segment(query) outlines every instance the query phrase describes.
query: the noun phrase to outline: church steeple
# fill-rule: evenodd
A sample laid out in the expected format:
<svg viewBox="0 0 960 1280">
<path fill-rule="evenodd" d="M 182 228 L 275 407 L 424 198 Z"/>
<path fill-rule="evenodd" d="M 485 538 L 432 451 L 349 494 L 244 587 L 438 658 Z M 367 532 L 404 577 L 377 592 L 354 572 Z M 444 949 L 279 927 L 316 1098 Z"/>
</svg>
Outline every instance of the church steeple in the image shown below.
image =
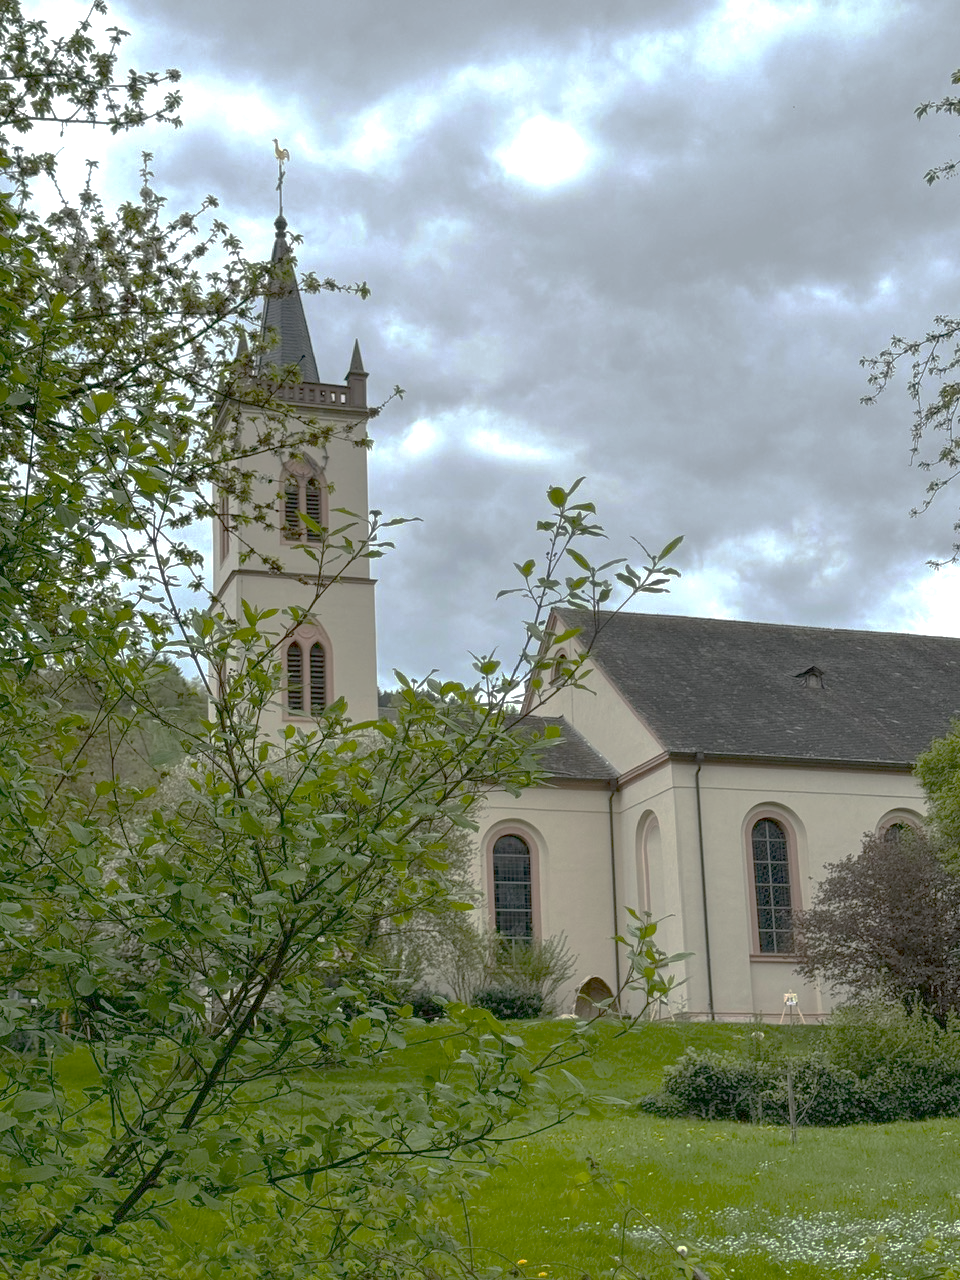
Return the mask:
<svg viewBox="0 0 960 1280">
<path fill-rule="evenodd" d="M 271 284 L 266 295 L 261 324 L 261 339 L 265 341 L 274 336 L 275 344 L 264 358 L 264 364 L 282 367 L 297 365 L 302 382 L 316 383 L 320 381 L 298 286 L 290 264 L 282 261 L 290 255 L 290 249 L 286 236 L 287 221 L 282 214 L 275 220 L 276 235 L 271 258 Z"/>
<path fill-rule="evenodd" d="M 257 457 L 256 470 L 237 491 L 225 484 L 215 496 L 213 591 L 225 616 L 241 620 L 250 606 L 276 618 L 264 634 L 275 640 L 283 680 L 260 719 L 260 733 L 271 739 L 293 726 L 307 729 L 335 702 L 343 697 L 355 722 L 377 717 L 376 625 L 371 560 L 355 552 L 369 535 L 367 469 L 366 424 L 372 412 L 367 406 L 367 375 L 357 342 L 343 383 L 321 382 L 292 263 L 283 213 L 275 221 L 276 232 L 260 327 L 266 348 L 259 368 L 271 397 L 267 410 L 226 402 L 242 456 Z M 269 366 L 298 366 L 301 379 L 277 386 L 268 375 Z M 288 427 L 293 444 L 264 448 L 264 433 L 284 435 Z M 242 335 L 237 360 L 245 354 Z"/>
</svg>

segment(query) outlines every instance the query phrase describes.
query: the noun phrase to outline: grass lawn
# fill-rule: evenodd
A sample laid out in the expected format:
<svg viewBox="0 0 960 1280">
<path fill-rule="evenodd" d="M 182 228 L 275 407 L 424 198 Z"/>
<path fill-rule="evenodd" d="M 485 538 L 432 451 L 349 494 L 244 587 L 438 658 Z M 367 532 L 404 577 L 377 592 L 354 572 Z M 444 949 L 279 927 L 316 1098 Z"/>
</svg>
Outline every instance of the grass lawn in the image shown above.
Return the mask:
<svg viewBox="0 0 960 1280">
<path fill-rule="evenodd" d="M 729 1276 L 748 1280 L 861 1275 L 900 1276 L 960 1257 L 960 1119 L 839 1129 L 801 1129 L 796 1147 L 785 1129 L 649 1117 L 632 1108 L 602 1108 L 591 1118 L 576 1118 L 561 1129 L 526 1140 L 479 1192 L 470 1227 L 478 1256 L 517 1264 L 526 1276 L 596 1275 L 615 1266 L 627 1204 L 649 1216 L 628 1213 L 623 1256 L 630 1267 L 652 1277 L 677 1275 L 672 1249 L 658 1236 L 654 1223 L 705 1261 L 720 1262 Z M 749 1028 L 654 1025 L 616 1041 L 606 1026 L 592 1089 L 631 1101 L 656 1088 L 662 1068 L 687 1047 L 741 1047 Z M 571 1193 L 576 1177 L 592 1158 L 620 1191 L 593 1184 Z"/>
<path fill-rule="evenodd" d="M 471 1240 L 477 1263 L 492 1262 L 534 1278 L 597 1277 L 615 1267 L 623 1239 L 623 1259 L 633 1270 L 651 1277 L 677 1276 L 675 1254 L 655 1229 L 741 1280 L 867 1275 L 885 1277 L 914 1275 L 960 1257 L 960 1119 L 839 1129 L 801 1129 L 795 1147 L 785 1129 L 649 1117 L 636 1109 L 635 1100 L 659 1086 L 662 1069 L 687 1047 L 745 1049 L 750 1028 L 696 1024 L 655 1024 L 616 1039 L 613 1026 L 603 1026 L 596 1064 L 580 1071 L 592 1094 L 621 1097 L 628 1107 L 597 1106 L 593 1114 L 517 1143 L 502 1166 L 480 1187 L 470 1211 Z M 334 1090 L 382 1089 L 434 1062 L 433 1030 L 366 1080 L 332 1071 L 324 1087 Z M 538 1023 L 517 1028 L 528 1039 L 545 1045 L 562 1032 L 562 1024 Z M 603 1173 L 602 1183 L 576 1184 L 593 1160 Z M 816 1028 L 787 1033 L 817 1037 Z"/>
<path fill-rule="evenodd" d="M 529 1280 L 597 1280 L 616 1266 L 618 1253 L 631 1270 L 655 1280 L 677 1276 L 674 1244 L 686 1244 L 702 1264 L 719 1263 L 731 1280 L 804 1280 L 832 1276 L 907 1277 L 956 1260 L 960 1274 L 960 1119 L 829 1129 L 801 1129 L 795 1147 L 784 1128 L 662 1119 L 640 1113 L 635 1101 L 659 1086 L 662 1069 L 688 1047 L 746 1049 L 751 1028 L 700 1024 L 654 1024 L 617 1038 L 613 1024 L 600 1026 L 597 1056 L 577 1072 L 593 1096 L 615 1095 L 628 1105 L 597 1104 L 590 1115 L 516 1142 L 500 1167 L 480 1184 L 470 1208 L 470 1240 L 477 1265 L 494 1264 Z M 289 1118 L 319 1109 L 331 1094 L 388 1098 L 392 1088 L 439 1066 L 441 1027 L 430 1027 L 406 1050 L 390 1052 L 373 1071 L 326 1071 L 270 1106 Z M 185 1247 L 204 1236 L 206 1211 L 184 1208 L 173 1229 Z M 563 1023 L 516 1024 L 516 1032 L 543 1049 L 567 1031 Z M 467 1243 L 460 1204 L 449 1205 L 450 1218 Z M 602 1172 L 602 1180 L 583 1181 L 592 1159 Z M 787 1034 L 817 1037 L 812 1027 Z"/>
</svg>

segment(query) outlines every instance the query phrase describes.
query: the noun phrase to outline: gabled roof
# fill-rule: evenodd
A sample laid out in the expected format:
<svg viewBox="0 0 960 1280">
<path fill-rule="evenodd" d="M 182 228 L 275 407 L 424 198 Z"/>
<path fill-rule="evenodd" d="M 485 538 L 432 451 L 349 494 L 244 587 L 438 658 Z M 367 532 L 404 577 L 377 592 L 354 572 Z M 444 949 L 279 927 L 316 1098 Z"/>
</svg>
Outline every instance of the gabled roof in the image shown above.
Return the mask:
<svg viewBox="0 0 960 1280">
<path fill-rule="evenodd" d="M 542 758 L 543 768 L 551 778 L 584 781 L 614 781 L 618 772 L 587 740 L 562 717 L 528 715 L 523 722 L 531 732 L 541 732 L 547 726 L 560 727 L 561 739 L 552 741 L 544 751 Z"/>
<path fill-rule="evenodd" d="M 541 735 L 547 726 L 560 727 L 561 737 L 550 741 L 543 751 L 541 762 L 544 771 L 551 779 L 587 782 L 593 781 L 614 782 L 618 772 L 609 761 L 591 746 L 585 737 L 561 718 L 527 714 L 522 721 L 522 733 Z M 398 714 L 393 706 L 379 706 L 377 718 L 395 721 Z"/>
<path fill-rule="evenodd" d="M 273 269 L 275 284 L 266 296 L 261 323 L 261 338 L 266 338 L 272 331 L 278 340 L 265 359 L 265 364 L 283 367 L 290 365 L 298 366 L 302 382 L 319 383 L 318 372 L 298 286 L 289 264 L 283 262 L 291 253 L 286 237 L 287 222 L 281 214 L 275 221 L 276 235 L 271 258 L 271 264 L 281 264 Z"/>
<path fill-rule="evenodd" d="M 601 670 L 670 752 L 907 765 L 960 714 L 960 639 L 633 613 L 604 614 L 591 651 L 591 664 Z M 591 616 L 565 609 L 559 612 L 564 627 L 585 626 L 580 642 L 590 645 L 594 634 Z"/>
</svg>

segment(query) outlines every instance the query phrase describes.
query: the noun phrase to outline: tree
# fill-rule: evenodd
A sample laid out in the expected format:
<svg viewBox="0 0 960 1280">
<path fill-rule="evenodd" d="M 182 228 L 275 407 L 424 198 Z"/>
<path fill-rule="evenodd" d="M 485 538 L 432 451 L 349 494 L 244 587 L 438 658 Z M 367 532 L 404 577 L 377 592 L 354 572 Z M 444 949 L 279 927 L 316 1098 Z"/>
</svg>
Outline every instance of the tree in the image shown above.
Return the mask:
<svg viewBox="0 0 960 1280">
<path fill-rule="evenodd" d="M 936 834 L 939 856 L 952 872 L 960 871 L 960 722 L 955 721 L 947 734 L 936 740 L 919 756 L 914 769 L 925 791 L 930 819 Z"/>
<path fill-rule="evenodd" d="M 828 867 L 811 908 L 799 914 L 797 922 L 798 971 L 811 980 L 822 979 L 858 999 L 880 995 L 901 1001 L 907 1009 L 918 1006 L 943 1021 L 948 1013 L 960 1011 L 960 880 L 947 871 L 930 839 L 921 834 L 898 832 L 897 837 L 866 835 L 860 852 Z"/>
<path fill-rule="evenodd" d="M 869 405 L 884 391 L 900 365 L 909 366 L 907 388 L 914 405 L 912 435 L 913 451 L 921 469 L 931 473 L 924 500 L 912 515 L 926 510 L 938 494 L 960 471 L 960 436 L 957 431 L 957 414 L 960 409 L 960 317 L 941 315 L 934 318 L 933 327 L 921 338 L 892 337 L 889 346 L 876 356 L 863 358 L 860 364 L 869 371 L 868 382 L 872 389 L 862 402 Z M 938 101 L 921 103 L 914 112 L 919 120 L 931 113 L 960 116 L 960 98 L 948 94 Z M 924 178 L 929 185 L 957 173 L 958 161 L 949 161 L 928 171 Z M 960 523 L 959 519 L 954 525 L 955 541 L 948 560 L 955 562 L 960 558 Z M 923 445 L 932 441 L 934 446 L 929 456 L 920 456 Z M 960 69 L 951 76 L 952 85 L 960 85 Z"/>
<path fill-rule="evenodd" d="M 544 631 L 551 607 L 562 601 L 598 615 L 619 581 L 626 597 L 667 588 L 674 542 L 638 570 L 616 560 L 594 566 L 583 552 L 602 532 L 576 486 L 550 489 L 544 556 L 516 565 L 530 610 L 523 649 L 508 670 L 489 655 L 476 658 L 476 684 L 402 679 L 393 719 L 354 725 L 342 703 L 278 743 L 265 742 L 259 719 L 279 686 L 278 649 L 303 615 L 231 617 L 182 604 L 183 586 L 203 587 L 202 568 L 183 531 L 210 514 L 211 485 L 247 493 L 261 456 L 316 443 L 316 430 L 273 396 L 296 371 L 270 368 L 270 345 L 251 333 L 260 298 L 279 283 L 263 265 L 247 263 L 235 238 L 208 211 L 168 218 L 145 161 L 139 198 L 108 214 L 92 185 L 44 219 L 36 209 L 35 184 L 55 178 L 55 156 L 13 145 L 38 121 L 104 123 L 115 132 L 175 113 L 174 73 L 114 75 L 121 32 L 96 45 L 100 2 L 74 34 L 56 41 L 9 2 L 0 13 L 0 161 L 10 185 L 0 196 L 0 958 L 6 979 L 0 1004 L 0 1270 L 23 1277 L 279 1276 L 441 1273 L 459 1265 L 436 1205 L 494 1159 L 532 1098 L 549 1104 L 554 1120 L 581 1106 L 575 1083 L 551 1091 L 545 1069 L 579 1053 L 576 1040 L 539 1060 L 485 1012 L 453 1008 L 449 1071 L 381 1101 L 333 1103 L 313 1087 L 330 1057 L 361 1064 L 402 1043 L 409 1010 L 393 998 L 375 946 L 387 926 L 419 913 L 453 910 L 448 832 L 469 827 L 472 804 L 491 785 L 517 790 L 538 779 L 549 744 L 510 713 L 525 681 L 541 684 L 564 637 Z M 384 522 L 349 520 L 313 544 L 316 602 L 326 588 L 325 566 L 383 553 Z M 119 766 L 133 736 L 170 733 L 189 758 L 174 785 L 161 788 Z M 650 924 L 636 924 L 631 978 L 653 997 L 670 987 Z M 210 700 L 210 720 L 190 722 L 169 699 L 171 662 L 191 665 Z M 244 406 L 257 406 L 260 437 L 239 453 L 232 422 Z M 165 1230 L 165 1217 L 189 1206 L 199 1224 L 192 1247 Z M 92 765 L 88 715 L 111 727 Z M 201 261 L 215 246 L 220 267 L 204 275 Z M 90 708 L 77 708 L 74 689 L 90 689 Z M 298 1106 L 268 1105 L 296 1089 Z M 566 680 L 583 679 L 582 662 L 565 669 Z"/>
</svg>

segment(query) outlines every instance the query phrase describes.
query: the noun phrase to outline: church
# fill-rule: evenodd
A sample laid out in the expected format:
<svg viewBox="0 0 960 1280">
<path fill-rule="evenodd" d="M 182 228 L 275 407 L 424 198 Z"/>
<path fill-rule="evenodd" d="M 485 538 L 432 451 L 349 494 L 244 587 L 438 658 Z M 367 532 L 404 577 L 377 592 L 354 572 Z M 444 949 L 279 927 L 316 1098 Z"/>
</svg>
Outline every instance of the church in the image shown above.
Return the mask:
<svg viewBox="0 0 960 1280">
<path fill-rule="evenodd" d="M 668 953 L 688 952 L 669 1014 L 700 1019 L 822 1018 L 834 997 L 794 973 L 792 914 L 809 905 L 826 866 L 858 851 L 864 832 L 888 835 L 922 824 L 925 806 L 911 761 L 960 714 L 960 639 L 622 612 L 606 615 L 570 643 L 561 659 L 590 648 L 588 688 L 557 687 L 542 712 L 562 733 L 547 757 L 549 781 L 518 796 L 491 793 L 480 816 L 475 855 L 483 926 L 518 938 L 564 935 L 578 963 L 577 980 L 560 996 L 563 1009 L 584 1012 L 622 986 L 624 960 L 614 935 L 626 931 L 628 907 L 662 920 L 657 939 Z M 331 487 L 339 509 L 367 512 L 367 376 L 356 344 L 343 382 L 321 382 L 299 291 L 294 283 L 267 297 L 262 335 L 275 343 L 272 364 L 299 367 L 301 378 L 282 393 L 296 417 L 334 428 L 327 445 L 275 461 L 275 474 L 260 475 L 248 500 L 277 514 L 273 527 L 250 526 L 246 557 L 233 533 L 229 497 L 221 494 L 214 523 L 213 593 L 228 614 L 240 618 L 244 599 L 258 609 L 312 608 L 301 553 L 315 534 L 299 516 L 329 528 Z M 273 714 L 272 732 L 306 722 L 342 696 L 355 722 L 377 716 L 376 618 L 370 560 L 358 559 L 339 570 L 321 605 L 285 644 L 282 700 Z M 277 219 L 272 261 L 279 264 L 290 252 L 283 216 Z M 581 624 L 584 615 L 560 611 L 553 620 L 556 634 Z M 524 709 L 535 717 L 539 706 L 530 696 Z"/>
</svg>

